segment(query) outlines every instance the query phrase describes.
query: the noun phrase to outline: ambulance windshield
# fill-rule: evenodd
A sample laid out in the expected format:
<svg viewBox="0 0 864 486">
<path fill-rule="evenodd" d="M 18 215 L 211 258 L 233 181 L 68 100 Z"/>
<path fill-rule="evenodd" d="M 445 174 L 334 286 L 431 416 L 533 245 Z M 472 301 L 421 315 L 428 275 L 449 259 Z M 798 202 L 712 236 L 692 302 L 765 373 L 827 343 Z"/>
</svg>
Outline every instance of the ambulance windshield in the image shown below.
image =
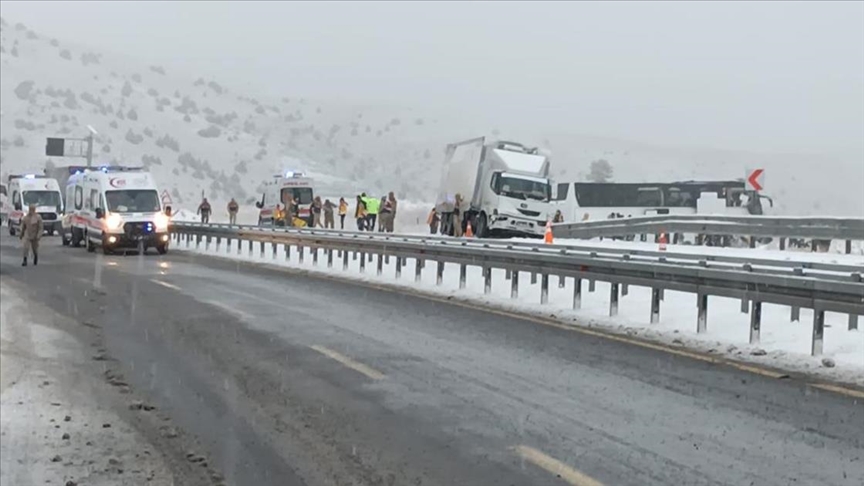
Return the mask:
<svg viewBox="0 0 864 486">
<path fill-rule="evenodd" d="M 124 190 L 106 191 L 106 198 L 107 208 L 109 212 L 124 213 L 160 212 L 160 205 L 157 190 L 150 190 Z"/>
</svg>

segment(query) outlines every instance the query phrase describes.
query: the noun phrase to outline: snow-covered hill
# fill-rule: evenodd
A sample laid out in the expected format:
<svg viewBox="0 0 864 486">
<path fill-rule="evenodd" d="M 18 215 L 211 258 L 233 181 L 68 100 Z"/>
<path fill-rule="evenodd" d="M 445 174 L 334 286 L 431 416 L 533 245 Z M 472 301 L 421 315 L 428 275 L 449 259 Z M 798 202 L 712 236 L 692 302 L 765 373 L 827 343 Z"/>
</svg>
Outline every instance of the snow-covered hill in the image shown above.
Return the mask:
<svg viewBox="0 0 864 486">
<path fill-rule="evenodd" d="M 400 198 L 422 202 L 434 199 L 445 143 L 482 135 L 547 146 L 553 153 L 553 174 L 563 181 L 583 180 L 591 161 L 605 157 L 615 169 L 615 181 L 661 181 L 743 177 L 746 167 L 765 167 L 769 192 L 782 212 L 799 214 L 864 214 L 864 162 L 860 158 L 790 155 L 769 155 L 730 151 L 657 147 L 642 143 L 569 134 L 566 126 L 553 133 L 515 115 L 510 120 L 479 121 L 483 115 L 471 112 L 437 115 L 401 107 L 364 106 L 343 102 L 310 100 L 290 91 L 277 98 L 238 91 L 203 73 L 175 72 L 52 38 L 4 20 L 0 40 L 0 158 L 0 174 L 40 169 L 48 163 L 58 165 L 80 163 L 82 159 L 49 159 L 44 155 L 45 137 L 85 137 L 89 124 L 100 132 L 94 155 L 98 164 L 147 165 L 179 206 L 194 207 L 203 192 L 216 203 L 232 197 L 251 202 L 263 181 L 284 170 L 305 170 L 315 177 L 327 195 L 396 192 Z"/>
</svg>

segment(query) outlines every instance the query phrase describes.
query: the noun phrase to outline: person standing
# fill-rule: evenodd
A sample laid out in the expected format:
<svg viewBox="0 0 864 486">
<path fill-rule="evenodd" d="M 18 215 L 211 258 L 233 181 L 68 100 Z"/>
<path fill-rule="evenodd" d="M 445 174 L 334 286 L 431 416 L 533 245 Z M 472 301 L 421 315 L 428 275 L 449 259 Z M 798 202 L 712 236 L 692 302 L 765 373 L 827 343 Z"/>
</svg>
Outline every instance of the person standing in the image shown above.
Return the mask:
<svg viewBox="0 0 864 486">
<path fill-rule="evenodd" d="M 294 199 L 291 194 L 286 194 L 285 201 L 284 200 L 285 208 L 285 216 L 286 226 L 293 227 L 295 224 L 296 207 Z"/>
<path fill-rule="evenodd" d="M 335 225 L 334 220 L 334 210 L 336 207 L 328 198 L 324 203 L 323 207 L 324 213 L 324 229 L 334 229 Z"/>
<path fill-rule="evenodd" d="M 385 196 L 380 199 L 379 221 L 378 224 L 378 232 L 382 232 L 386 231 L 392 212 L 389 202 Z"/>
<path fill-rule="evenodd" d="M 358 195 L 356 199 L 355 219 L 357 223 L 358 231 L 363 231 L 366 229 L 367 215 L 365 204 L 362 196 Z"/>
<path fill-rule="evenodd" d="M 22 266 L 27 266 L 28 261 L 28 257 L 31 251 L 33 255 L 33 262 L 34 266 L 38 264 L 38 248 L 43 232 L 43 222 L 42 218 L 36 211 L 36 205 L 30 204 L 28 210 L 28 214 L 23 217 L 21 221 L 20 239 L 22 240 L 23 252 L 23 259 Z"/>
<path fill-rule="evenodd" d="M 237 218 L 237 214 L 239 210 L 239 205 L 233 197 L 230 201 L 227 206 L 229 217 L 229 225 L 235 225 Z"/>
<path fill-rule="evenodd" d="M 427 224 L 430 230 L 430 234 L 434 235 L 438 232 L 439 220 L 439 216 L 437 211 L 435 207 L 433 207 L 429 214 L 427 218 Z"/>
<path fill-rule="evenodd" d="M 315 197 L 310 207 L 310 211 L 312 214 L 313 219 L 312 224 L 313 228 L 323 227 L 321 221 L 322 203 L 319 195 Z"/>
<path fill-rule="evenodd" d="M 376 224 L 380 208 L 380 200 L 374 197 L 367 197 L 364 192 L 361 196 L 365 206 L 367 215 L 367 227 L 368 231 L 374 231 L 376 227 Z"/>
<path fill-rule="evenodd" d="M 462 237 L 463 233 L 462 222 L 462 198 L 461 194 L 456 194 L 454 207 L 452 215 L 452 231 L 454 237 Z"/>
<path fill-rule="evenodd" d="M 202 201 L 198 208 L 197 214 L 200 214 L 201 218 L 201 224 L 209 224 L 210 215 L 212 210 L 210 203 L 205 196 Z"/>
<path fill-rule="evenodd" d="M 391 190 L 388 195 L 388 199 L 391 209 L 391 213 L 389 218 L 387 227 L 385 227 L 385 231 L 389 233 L 394 233 L 395 221 L 397 213 L 398 204 L 394 194 Z"/>
<path fill-rule="evenodd" d="M 555 223 L 562 223 L 564 222 L 564 218 L 562 213 L 560 210 L 556 210 L 555 214 L 554 214 L 552 222 Z"/>
<path fill-rule="evenodd" d="M 344 230 L 344 223 L 348 210 L 348 204 L 346 200 L 342 197 L 340 197 L 339 206 L 338 210 L 340 218 L 340 229 Z"/>
</svg>

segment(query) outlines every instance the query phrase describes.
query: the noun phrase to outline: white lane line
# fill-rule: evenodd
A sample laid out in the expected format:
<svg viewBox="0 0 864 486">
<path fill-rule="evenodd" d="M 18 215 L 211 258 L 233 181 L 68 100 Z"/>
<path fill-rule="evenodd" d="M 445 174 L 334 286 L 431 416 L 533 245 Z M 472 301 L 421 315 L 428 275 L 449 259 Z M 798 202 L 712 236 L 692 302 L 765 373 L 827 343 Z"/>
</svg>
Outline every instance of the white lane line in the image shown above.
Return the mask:
<svg viewBox="0 0 864 486">
<path fill-rule="evenodd" d="M 155 279 L 149 279 L 154 283 L 160 285 L 164 287 L 178 291 L 182 291 L 183 290 L 179 287 L 173 284 L 159 280 Z"/>
<path fill-rule="evenodd" d="M 386 377 L 384 374 L 366 365 L 353 360 L 331 349 L 318 345 L 312 345 L 310 348 L 368 377 L 374 380 L 380 380 Z"/>
<path fill-rule="evenodd" d="M 251 314 L 241 310 L 232 307 L 223 303 L 216 301 L 207 300 L 206 303 L 214 306 L 219 308 L 228 313 L 234 315 L 242 320 L 253 320 L 255 316 Z"/>
<path fill-rule="evenodd" d="M 603 486 L 602 483 L 590 477 L 570 466 L 538 450 L 528 446 L 522 445 L 514 447 L 515 452 L 524 460 L 529 462 L 551 474 L 556 475 L 572 486 Z"/>
</svg>

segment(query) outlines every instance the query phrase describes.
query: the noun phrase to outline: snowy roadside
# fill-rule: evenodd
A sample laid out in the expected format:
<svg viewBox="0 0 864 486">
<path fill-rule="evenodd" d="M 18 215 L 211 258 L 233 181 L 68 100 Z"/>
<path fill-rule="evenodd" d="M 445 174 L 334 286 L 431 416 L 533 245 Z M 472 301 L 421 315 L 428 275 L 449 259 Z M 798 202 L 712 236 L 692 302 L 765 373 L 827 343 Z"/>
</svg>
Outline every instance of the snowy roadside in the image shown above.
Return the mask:
<svg viewBox="0 0 864 486">
<path fill-rule="evenodd" d="M 84 370 L 91 358 L 84 347 L 71 335 L 51 325 L 57 319 L 64 319 L 45 307 L 28 301 L 9 284 L 1 282 L 0 290 L 0 397 L 2 436 L 0 443 L 0 484 L 22 486 L 51 484 L 56 485 L 174 485 L 174 479 L 159 452 L 140 436 L 136 430 L 102 402 L 108 384 Z"/>
<path fill-rule="evenodd" d="M 334 267 L 328 270 L 323 252 L 316 267 L 308 251 L 303 265 L 298 262 L 296 251 L 292 251 L 292 259 L 286 262 L 281 246 L 274 259 L 271 247 L 267 244 L 264 256 L 260 256 L 257 244 L 251 257 L 244 245 L 242 254 L 237 255 L 236 241 L 229 253 L 224 243 L 217 253 L 214 243 L 210 249 L 185 248 L 185 243 L 173 244 L 172 251 L 187 251 L 191 253 L 274 265 L 335 276 L 341 278 L 396 286 L 467 302 L 474 302 L 523 313 L 553 318 L 571 325 L 602 328 L 620 334 L 701 351 L 737 361 L 757 363 L 790 371 L 807 373 L 830 380 L 864 385 L 864 330 L 847 331 L 847 315 L 826 313 L 824 355 L 817 358 L 809 356 L 812 327 L 812 310 L 801 309 L 799 322 L 790 322 L 790 308 L 783 306 L 763 305 L 760 345 L 748 345 L 749 329 L 749 315 L 741 312 L 740 300 L 718 297 L 710 297 L 707 333 L 696 334 L 696 297 L 692 294 L 667 291 L 661 306 L 661 318 L 658 324 L 649 324 L 650 289 L 631 287 L 627 295 L 621 297 L 618 317 L 608 317 L 610 287 L 609 283 L 597 282 L 595 292 L 589 292 L 587 282 L 583 286 L 582 305 L 580 310 L 572 310 L 573 279 L 566 280 L 564 288 L 559 288 L 558 277 L 550 277 L 548 305 L 540 305 L 540 283 L 532 284 L 529 274 L 521 275 L 518 299 L 510 299 L 510 281 L 506 280 L 504 271 L 493 270 L 492 294 L 484 296 L 481 269 L 468 267 L 466 290 L 458 289 L 459 265 L 446 264 L 442 286 L 435 285 L 436 264 L 428 265 L 423 269 L 421 282 L 414 282 L 414 261 L 409 258 L 401 279 L 395 279 L 395 258 L 384 265 L 383 275 L 376 276 L 376 263 L 366 263 L 365 273 L 361 273 L 358 258 L 350 257 L 348 271 L 342 271 L 341 259 L 334 261 Z"/>
</svg>

